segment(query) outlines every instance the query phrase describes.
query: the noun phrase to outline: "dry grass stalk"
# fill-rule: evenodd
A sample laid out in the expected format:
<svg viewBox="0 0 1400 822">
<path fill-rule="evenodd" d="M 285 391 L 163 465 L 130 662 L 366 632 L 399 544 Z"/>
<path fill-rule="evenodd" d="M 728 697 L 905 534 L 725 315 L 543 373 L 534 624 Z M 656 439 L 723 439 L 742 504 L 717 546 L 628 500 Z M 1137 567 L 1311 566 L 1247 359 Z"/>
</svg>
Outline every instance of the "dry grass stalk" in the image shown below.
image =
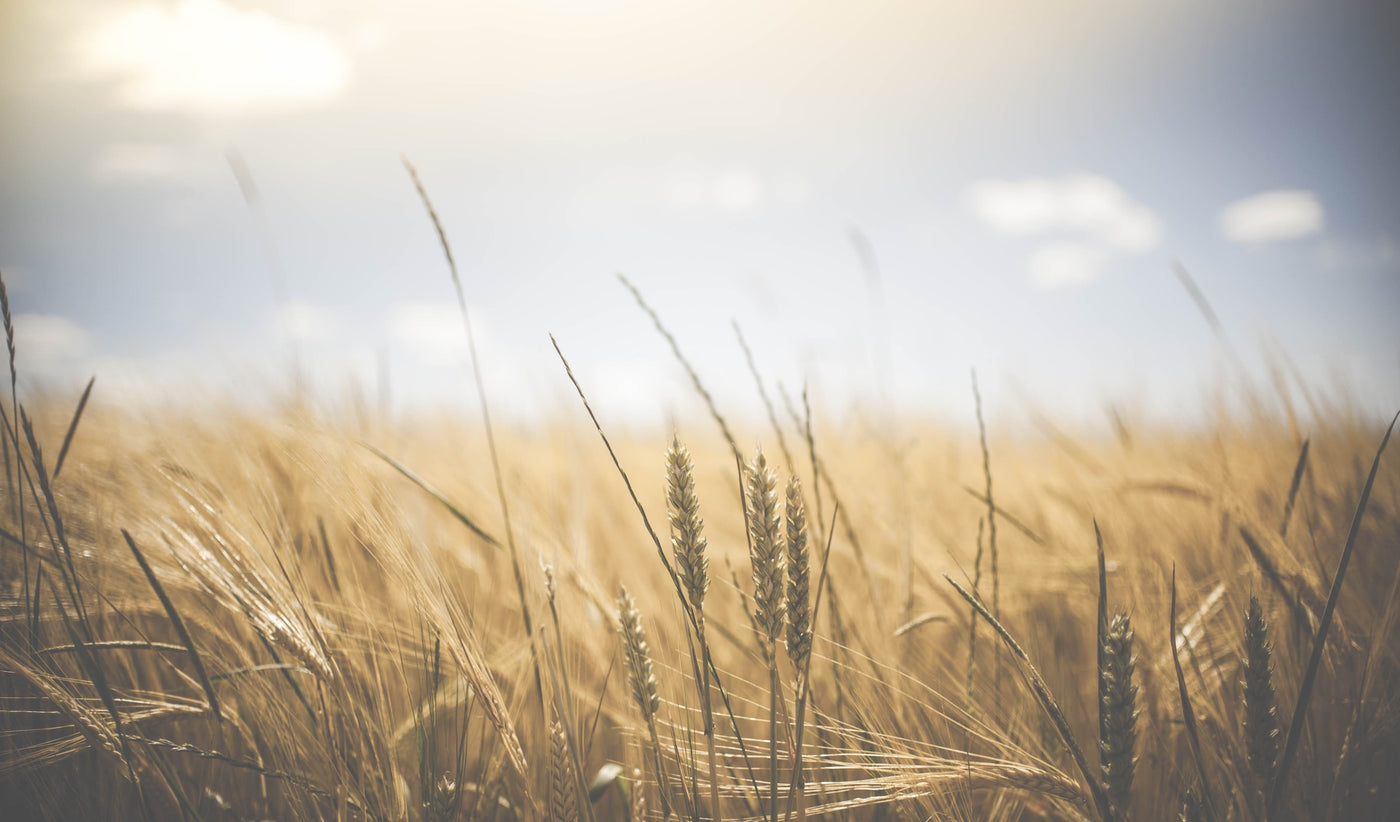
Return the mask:
<svg viewBox="0 0 1400 822">
<path fill-rule="evenodd" d="M 985 498 L 987 506 L 987 528 L 990 568 L 992 583 L 992 615 L 1000 621 L 1000 583 L 997 538 L 997 507 L 994 502 L 992 474 L 986 428 L 983 416 L 982 401 L 975 370 L 971 374 L 972 391 L 974 395 L 976 416 L 985 482 Z M 994 692 L 997 712 L 1000 712 L 1001 676 L 1001 655 L 999 647 L 994 647 Z"/>
<path fill-rule="evenodd" d="M 523 572 L 511 522 L 510 511 L 480 362 L 475 342 L 475 337 L 460 276 L 443 226 L 415 167 L 403 156 L 402 161 L 432 222 L 445 257 L 453 283 L 465 332 L 485 436 L 510 557 L 523 626 L 531 652 L 537 693 L 542 711 L 546 708 L 542 677 L 529 605 L 526 596 Z"/>
</svg>

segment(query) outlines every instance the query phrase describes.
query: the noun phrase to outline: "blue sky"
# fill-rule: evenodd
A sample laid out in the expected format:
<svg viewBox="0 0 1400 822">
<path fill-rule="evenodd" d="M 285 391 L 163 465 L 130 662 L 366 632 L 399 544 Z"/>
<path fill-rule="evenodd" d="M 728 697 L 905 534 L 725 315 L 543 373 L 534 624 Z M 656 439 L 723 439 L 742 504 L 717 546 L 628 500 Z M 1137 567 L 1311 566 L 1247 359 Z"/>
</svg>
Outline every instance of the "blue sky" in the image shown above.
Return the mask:
<svg viewBox="0 0 1400 822">
<path fill-rule="evenodd" d="M 1314 389 L 1343 383 L 1377 416 L 1400 405 L 1400 56 L 1400 15 L 1389 4 L 1270 2 L 699 3 L 565 2 L 80 2 L 6 3 L 0 13 L 0 262 L 21 327 L 21 366 L 30 377 L 72 386 L 97 373 L 101 395 L 152 399 L 192 391 L 264 391 L 285 377 L 291 350 L 329 396 L 358 380 L 372 390 L 384 360 L 398 407 L 468 402 L 471 388 L 451 283 L 399 155 L 416 163 L 443 219 L 461 267 L 495 404 L 520 415 L 548 413 L 567 389 L 546 335 L 555 332 L 596 403 L 616 418 L 653 422 L 695 405 L 669 353 L 614 276 L 623 271 L 643 289 L 729 408 L 753 410 L 753 391 L 729 323 L 740 322 L 766 375 L 794 387 L 806 379 L 829 408 L 860 400 L 966 420 L 968 367 L 977 367 L 990 405 L 1006 414 L 1024 398 L 1056 415 L 1093 423 L 1108 402 L 1162 418 L 1189 417 L 1229 363 L 1169 265 L 1179 258 L 1209 297 L 1247 371 L 1260 375 L 1265 350 L 1284 352 Z M 227 157 L 233 149 L 248 166 L 261 196 L 250 213 Z M 875 251 L 878 285 L 862 263 L 854 233 Z"/>
</svg>

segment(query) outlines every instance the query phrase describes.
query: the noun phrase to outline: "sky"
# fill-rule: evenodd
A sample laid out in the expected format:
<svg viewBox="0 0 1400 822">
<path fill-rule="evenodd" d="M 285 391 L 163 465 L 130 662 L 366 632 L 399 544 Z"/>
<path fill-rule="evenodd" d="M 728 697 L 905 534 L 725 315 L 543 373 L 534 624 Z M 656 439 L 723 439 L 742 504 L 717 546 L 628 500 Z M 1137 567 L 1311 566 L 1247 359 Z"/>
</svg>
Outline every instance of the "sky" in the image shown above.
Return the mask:
<svg viewBox="0 0 1400 822">
<path fill-rule="evenodd" d="M 1263 381 L 1273 361 L 1321 396 L 1349 395 L 1366 414 L 1390 416 L 1400 400 L 1400 11 L 1387 2 L 1019 0 L 919 2 L 454 2 L 423 0 L 93 2 L 0 0 L 0 267 L 12 301 L 24 384 L 74 392 L 96 374 L 97 396 L 152 404 L 197 395 L 275 394 L 295 374 L 325 398 L 357 391 L 398 411 L 475 408 L 466 339 L 447 266 L 402 160 L 415 164 L 453 246 L 493 407 L 525 420 L 578 411 L 548 335 L 553 334 L 606 419 L 654 423 L 698 407 L 684 373 L 616 275 L 629 277 L 658 312 L 723 406 L 742 415 L 760 408 L 733 325 L 741 327 L 764 378 L 796 395 L 806 383 L 820 408 L 877 407 L 965 422 L 971 415 L 970 368 L 994 417 L 1031 407 L 1058 419 L 1101 423 L 1110 407 L 1166 421 L 1197 416 L 1221 382 Z M 1217 336 L 1173 270 L 1187 270 L 1220 321 Z"/>
</svg>

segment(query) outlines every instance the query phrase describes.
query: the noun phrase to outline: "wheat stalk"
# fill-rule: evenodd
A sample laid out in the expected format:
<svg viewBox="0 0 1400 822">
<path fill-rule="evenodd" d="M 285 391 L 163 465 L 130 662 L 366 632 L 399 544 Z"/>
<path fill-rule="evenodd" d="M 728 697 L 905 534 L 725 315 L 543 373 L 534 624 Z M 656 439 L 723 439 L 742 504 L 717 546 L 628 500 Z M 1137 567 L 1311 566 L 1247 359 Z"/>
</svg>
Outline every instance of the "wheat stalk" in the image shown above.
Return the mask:
<svg viewBox="0 0 1400 822">
<path fill-rule="evenodd" d="M 768 465 L 763 453 L 759 448 L 747 472 L 746 505 L 754 592 L 754 618 L 762 636 L 770 683 L 769 729 L 771 786 L 770 799 L 770 820 L 776 822 L 778 814 L 777 716 L 780 685 L 776 657 L 776 644 L 783 631 L 786 613 L 784 598 L 785 557 L 778 508 L 776 474 Z"/>
<path fill-rule="evenodd" d="M 667 471 L 667 497 L 673 555 L 676 562 L 677 574 L 695 613 L 696 635 L 700 656 L 697 682 L 703 717 L 703 728 L 708 750 L 709 786 L 712 819 L 720 820 L 715 733 L 710 688 L 709 650 L 705 632 L 703 601 L 709 586 L 707 547 L 693 474 L 693 463 L 689 450 L 679 440 L 678 436 L 673 436 L 673 442 L 666 455 Z"/>
</svg>

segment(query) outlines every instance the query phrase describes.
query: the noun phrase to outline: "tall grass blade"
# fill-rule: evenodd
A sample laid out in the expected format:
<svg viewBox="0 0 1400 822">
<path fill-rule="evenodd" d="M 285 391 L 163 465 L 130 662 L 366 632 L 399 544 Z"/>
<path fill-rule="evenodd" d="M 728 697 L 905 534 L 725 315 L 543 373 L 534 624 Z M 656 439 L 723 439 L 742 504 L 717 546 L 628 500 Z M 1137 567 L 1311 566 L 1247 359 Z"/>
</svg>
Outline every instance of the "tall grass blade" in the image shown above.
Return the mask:
<svg viewBox="0 0 1400 822">
<path fill-rule="evenodd" d="M 132 537 L 125 528 L 120 531 L 124 539 L 166 612 L 181 642 L 188 651 L 191 661 L 213 713 L 219 721 L 223 720 L 217 696 L 207 673 L 200 654 L 195 646 L 182 618 Z"/>
<path fill-rule="evenodd" d="M 53 474 L 53 479 L 57 481 L 78 426 L 83 414 L 95 382 L 95 374 L 88 382 L 81 396 L 66 432 L 63 442 L 57 457 Z"/>
<path fill-rule="evenodd" d="M 1089 790 L 1102 819 L 1110 819 L 1110 811 L 1107 797 L 1099 781 L 1091 770 L 1081 748 L 1077 742 L 1064 712 L 1053 696 L 1047 683 L 1021 647 L 999 621 L 990 613 L 982 602 L 945 574 L 945 578 L 954 588 L 989 624 L 997 632 L 1012 655 L 1022 663 L 1033 690 L 1042 708 L 1046 712 L 1069 751 Z"/>
<path fill-rule="evenodd" d="M 1199 736 L 1196 718 L 1188 692 L 1185 678 L 1180 659 L 1176 614 L 1176 605 L 1177 599 L 1175 566 L 1172 568 L 1169 625 L 1172 656 L 1185 727 L 1201 785 L 1201 804 L 1208 820 L 1216 820 L 1213 804 L 1213 794 Z"/>
<path fill-rule="evenodd" d="M 1391 421 L 1378 447 L 1352 519 L 1345 544 L 1334 575 L 1329 596 L 1320 619 L 1310 657 L 1299 691 L 1290 726 L 1265 815 L 1272 820 L 1281 801 L 1291 766 L 1298 747 L 1329 630 L 1345 577 L 1384 451 L 1400 416 L 1398 411 Z"/>
</svg>

